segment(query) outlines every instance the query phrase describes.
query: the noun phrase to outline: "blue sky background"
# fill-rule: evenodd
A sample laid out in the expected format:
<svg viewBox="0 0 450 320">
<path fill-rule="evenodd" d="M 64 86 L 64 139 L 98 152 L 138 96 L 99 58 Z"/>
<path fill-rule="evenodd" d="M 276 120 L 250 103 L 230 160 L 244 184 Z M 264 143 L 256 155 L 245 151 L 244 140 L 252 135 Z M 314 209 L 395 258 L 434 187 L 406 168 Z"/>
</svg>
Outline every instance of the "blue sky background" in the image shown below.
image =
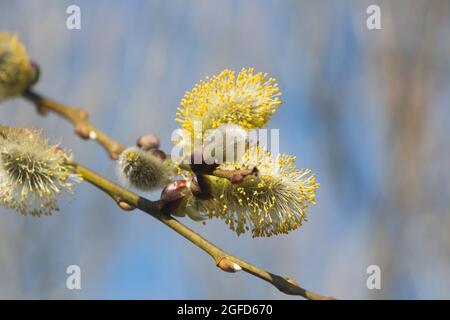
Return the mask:
<svg viewBox="0 0 450 320">
<path fill-rule="evenodd" d="M 311 208 L 309 222 L 289 235 L 255 240 L 248 235 L 238 237 L 221 221 L 208 221 L 205 226 L 186 219 L 182 221 L 224 249 L 275 273 L 292 277 L 309 290 L 342 298 L 450 298 L 449 175 L 449 131 L 450 5 L 444 1 L 180 1 L 49 1 L 2 0 L 0 4 L 0 30 L 19 34 L 33 60 L 41 65 L 42 75 L 36 89 L 57 100 L 86 108 L 97 126 L 128 146 L 139 136 L 148 133 L 159 134 L 164 149 L 171 150 L 170 135 L 177 125 L 173 118 L 184 92 L 206 76 L 216 74 L 226 68 L 239 70 L 243 67 L 253 67 L 276 78 L 283 94 L 282 105 L 268 126 L 280 129 L 280 151 L 298 156 L 296 165 L 313 169 L 320 184 L 316 206 Z M 44 218 L 23 217 L 0 207 L 0 298 L 87 299 L 289 299 L 269 285 L 245 273 L 227 274 L 220 271 L 206 254 L 152 218 L 136 211 L 124 213 L 106 196 L 87 184 L 78 186 L 76 198 L 62 203 L 60 213 Z M 72 150 L 78 161 L 114 180 L 114 164 L 96 144 L 79 140 L 68 123 L 54 115 L 39 117 L 25 100 L 14 99 L 0 105 L 0 122 L 9 125 L 42 128 L 53 140 Z M 65 288 L 66 266 L 78 264 L 82 271 L 82 290 L 70 291 Z M 382 30 L 371 31 L 366 28 L 366 6 L 375 3 L 382 9 Z M 372 291 L 366 288 L 366 267 L 372 264 L 380 265 L 382 273 L 382 290 Z M 81 7 L 81 30 L 67 30 L 66 25 L 66 7 L 72 3 Z M 144 195 L 154 199 L 159 196 L 156 192 Z"/>
</svg>

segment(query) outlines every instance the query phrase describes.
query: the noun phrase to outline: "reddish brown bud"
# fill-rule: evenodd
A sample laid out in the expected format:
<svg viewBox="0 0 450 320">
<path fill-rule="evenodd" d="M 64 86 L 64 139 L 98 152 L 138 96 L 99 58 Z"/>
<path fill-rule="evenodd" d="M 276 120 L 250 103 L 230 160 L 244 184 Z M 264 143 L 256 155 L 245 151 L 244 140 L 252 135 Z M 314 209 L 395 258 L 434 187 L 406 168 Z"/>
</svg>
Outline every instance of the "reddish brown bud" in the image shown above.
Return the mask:
<svg viewBox="0 0 450 320">
<path fill-rule="evenodd" d="M 226 272 L 234 273 L 241 270 L 243 269 L 237 264 L 233 262 L 226 258 L 222 258 L 217 264 L 217 266 L 221 269 Z"/>
<path fill-rule="evenodd" d="M 145 151 L 147 151 L 151 149 L 158 149 L 160 146 L 160 140 L 157 136 L 153 135 L 145 135 L 140 137 L 139 137 L 136 142 L 136 145 L 140 148 Z"/>
<path fill-rule="evenodd" d="M 183 201 L 183 200 L 186 195 L 186 184 L 187 186 L 186 180 L 177 180 L 172 182 L 163 189 L 160 198 L 161 202 L 161 212 L 168 214 L 174 214 Z"/>
<path fill-rule="evenodd" d="M 83 139 L 89 139 L 90 137 L 91 130 L 85 126 L 83 125 L 77 125 L 74 130 L 74 131 L 77 135 Z"/>
<path fill-rule="evenodd" d="M 186 195 L 185 191 L 186 189 L 187 184 L 186 180 L 175 180 L 166 186 L 162 191 L 160 199 L 165 202 L 171 201 L 182 197 Z"/>
</svg>

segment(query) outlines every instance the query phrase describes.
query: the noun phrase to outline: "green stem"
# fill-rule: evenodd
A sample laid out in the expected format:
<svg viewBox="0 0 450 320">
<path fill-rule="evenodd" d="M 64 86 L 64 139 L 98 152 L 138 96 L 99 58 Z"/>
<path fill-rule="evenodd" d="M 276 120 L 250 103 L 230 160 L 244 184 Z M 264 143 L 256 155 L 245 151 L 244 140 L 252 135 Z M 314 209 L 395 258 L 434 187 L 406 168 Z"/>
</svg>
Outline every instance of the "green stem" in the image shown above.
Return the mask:
<svg viewBox="0 0 450 320">
<path fill-rule="evenodd" d="M 303 296 L 308 299 L 317 300 L 333 299 L 333 298 L 320 295 L 303 288 L 291 279 L 268 272 L 231 254 L 216 246 L 174 218 L 160 212 L 159 203 L 151 201 L 127 190 L 110 181 L 85 167 L 79 164 L 73 164 L 76 172 L 82 176 L 84 180 L 100 189 L 116 200 L 119 199 L 135 207 L 157 219 L 210 255 L 214 260 L 217 266 L 225 271 L 234 272 L 240 269 L 268 282 L 286 294 Z"/>
</svg>

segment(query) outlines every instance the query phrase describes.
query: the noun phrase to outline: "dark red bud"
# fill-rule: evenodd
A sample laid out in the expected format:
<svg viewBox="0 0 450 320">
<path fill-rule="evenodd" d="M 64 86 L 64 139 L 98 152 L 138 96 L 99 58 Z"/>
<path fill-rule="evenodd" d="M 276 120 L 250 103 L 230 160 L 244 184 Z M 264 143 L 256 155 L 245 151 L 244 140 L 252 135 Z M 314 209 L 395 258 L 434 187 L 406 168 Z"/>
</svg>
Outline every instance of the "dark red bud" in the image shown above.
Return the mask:
<svg viewBox="0 0 450 320">
<path fill-rule="evenodd" d="M 160 146 L 160 140 L 157 136 L 149 134 L 150 135 L 144 135 L 138 138 L 136 142 L 136 145 L 143 150 L 146 151 L 153 149 L 158 149 Z"/>
<path fill-rule="evenodd" d="M 187 186 L 186 180 L 175 180 L 165 187 L 162 191 L 160 199 L 161 201 L 161 212 L 168 214 L 172 214 L 176 211 L 186 195 L 186 184 Z"/>
<path fill-rule="evenodd" d="M 186 194 L 186 188 L 187 184 L 186 180 L 175 180 L 166 186 L 162 191 L 160 199 L 164 202 L 170 202 L 170 201 L 178 199 L 185 196 Z"/>
</svg>

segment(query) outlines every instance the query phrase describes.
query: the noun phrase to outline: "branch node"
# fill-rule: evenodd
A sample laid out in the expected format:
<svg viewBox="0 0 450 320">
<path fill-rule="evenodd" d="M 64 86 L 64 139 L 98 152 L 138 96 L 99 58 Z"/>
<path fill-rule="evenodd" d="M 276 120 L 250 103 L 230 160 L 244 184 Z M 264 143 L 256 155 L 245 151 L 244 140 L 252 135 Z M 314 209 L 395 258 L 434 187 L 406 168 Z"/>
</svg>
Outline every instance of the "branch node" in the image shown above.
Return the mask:
<svg viewBox="0 0 450 320">
<path fill-rule="evenodd" d="M 80 120 L 88 120 L 88 112 L 82 108 L 77 108 L 75 109 L 77 113 Z"/>
<path fill-rule="evenodd" d="M 75 126 L 74 130 L 75 134 L 76 134 L 81 138 L 85 140 L 90 139 L 90 136 L 91 130 L 83 124 L 79 124 Z"/>
<path fill-rule="evenodd" d="M 222 258 L 221 258 L 217 264 L 217 266 L 221 269 L 226 272 L 234 273 L 242 270 L 242 267 L 226 258 L 226 257 Z"/>
<path fill-rule="evenodd" d="M 116 202 L 121 209 L 125 211 L 131 211 L 137 208 L 135 208 L 135 207 L 126 202 L 119 198 L 116 198 Z"/>
</svg>

